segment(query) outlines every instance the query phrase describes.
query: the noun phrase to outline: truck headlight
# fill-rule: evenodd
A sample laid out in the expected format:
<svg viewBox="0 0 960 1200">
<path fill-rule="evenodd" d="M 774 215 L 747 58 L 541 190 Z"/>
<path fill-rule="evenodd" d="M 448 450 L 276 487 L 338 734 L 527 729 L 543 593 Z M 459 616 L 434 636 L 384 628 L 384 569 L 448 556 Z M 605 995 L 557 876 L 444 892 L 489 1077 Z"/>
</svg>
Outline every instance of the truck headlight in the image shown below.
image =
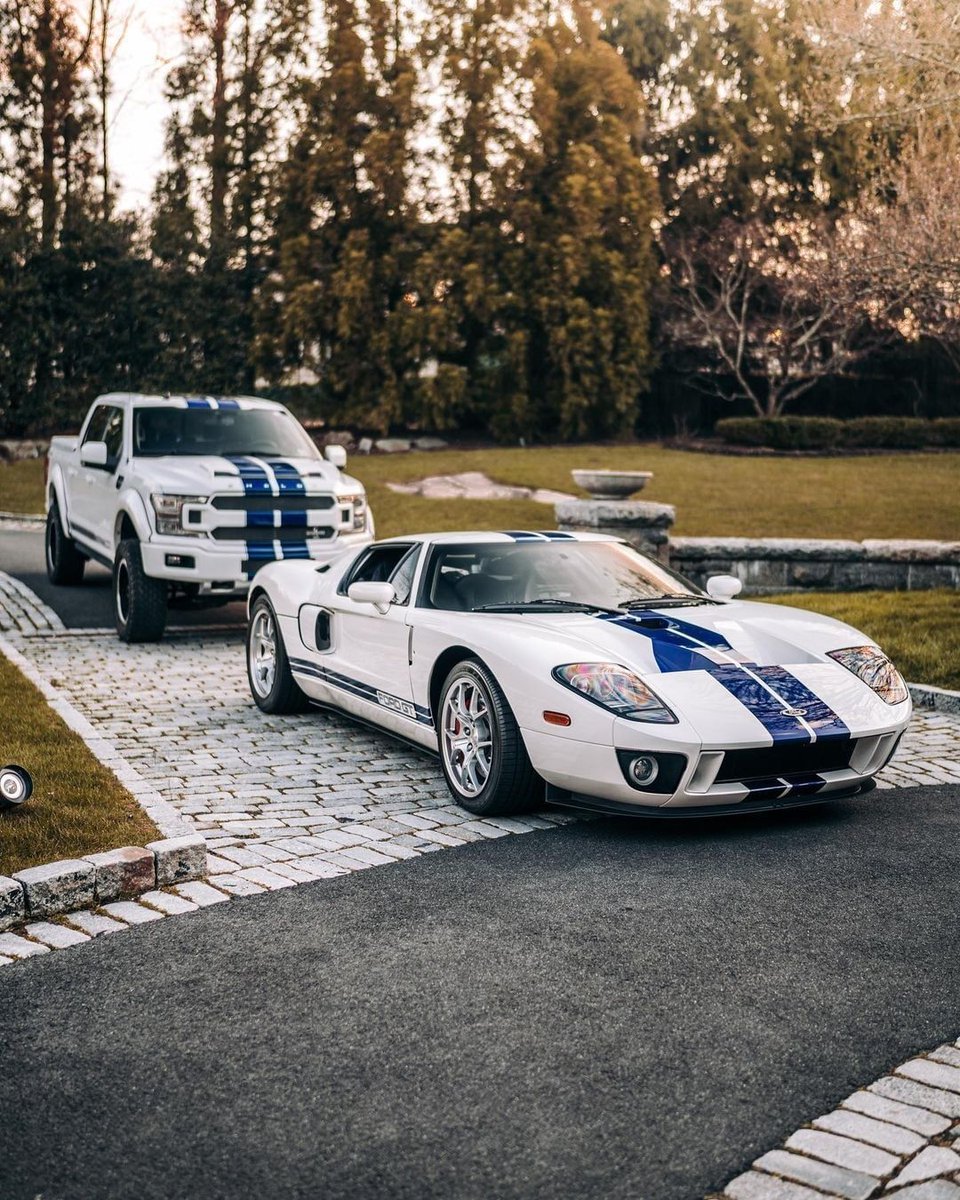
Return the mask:
<svg viewBox="0 0 960 1200">
<path fill-rule="evenodd" d="M 909 693 L 901 675 L 883 651 L 875 646 L 867 645 L 828 652 L 829 656 L 853 673 L 877 694 L 888 704 L 893 705 L 901 703 L 908 698 Z"/>
<path fill-rule="evenodd" d="M 361 493 L 340 496 L 339 501 L 343 514 L 343 523 L 352 531 L 363 531 L 366 527 L 367 508 L 366 495 Z"/>
<path fill-rule="evenodd" d="M 153 493 L 151 499 L 156 517 L 157 533 L 165 535 L 184 535 L 198 532 L 183 527 L 183 507 L 188 504 L 202 505 L 207 502 L 208 497 L 202 496 Z"/>
<path fill-rule="evenodd" d="M 632 721 L 659 723 L 677 723 L 677 718 L 651 689 L 631 672 L 619 665 L 610 663 L 573 663 L 554 668 L 552 675 L 560 683 L 616 715 Z"/>
</svg>

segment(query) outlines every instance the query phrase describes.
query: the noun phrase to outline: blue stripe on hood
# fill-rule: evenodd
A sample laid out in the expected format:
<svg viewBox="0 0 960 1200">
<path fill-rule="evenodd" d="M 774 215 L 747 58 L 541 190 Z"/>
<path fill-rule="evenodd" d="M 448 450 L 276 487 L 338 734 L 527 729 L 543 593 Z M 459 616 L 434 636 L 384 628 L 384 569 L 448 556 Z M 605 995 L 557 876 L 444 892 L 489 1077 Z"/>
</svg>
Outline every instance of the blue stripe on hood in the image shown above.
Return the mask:
<svg viewBox="0 0 960 1200">
<path fill-rule="evenodd" d="M 832 709 L 795 676 L 781 666 L 764 667 L 748 662 L 715 663 L 704 653 L 707 648 L 727 655 L 736 653 L 725 637 L 717 632 L 674 617 L 657 614 L 614 616 L 603 614 L 598 618 L 650 639 L 656 663 L 663 673 L 703 670 L 712 676 L 761 723 L 776 743 L 812 741 L 810 728 L 818 740 L 823 737 L 850 737 L 850 730 Z M 803 721 L 785 709 L 800 709 Z"/>
</svg>

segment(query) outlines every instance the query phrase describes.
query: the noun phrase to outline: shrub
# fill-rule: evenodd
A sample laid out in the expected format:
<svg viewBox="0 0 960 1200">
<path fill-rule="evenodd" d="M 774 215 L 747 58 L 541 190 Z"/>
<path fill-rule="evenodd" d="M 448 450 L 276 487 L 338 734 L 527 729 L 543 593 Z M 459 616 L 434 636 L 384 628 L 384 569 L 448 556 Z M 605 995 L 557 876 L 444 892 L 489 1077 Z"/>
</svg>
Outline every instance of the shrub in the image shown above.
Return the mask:
<svg viewBox="0 0 960 1200">
<path fill-rule="evenodd" d="M 845 423 L 845 444 L 851 447 L 907 449 L 920 448 L 931 444 L 933 439 L 933 422 L 922 418 L 896 416 L 857 417 Z"/>
<path fill-rule="evenodd" d="M 935 419 L 932 423 L 932 440 L 935 445 L 954 447 L 960 447 L 960 416 Z"/>
<path fill-rule="evenodd" d="M 750 417 L 722 419 L 716 423 L 715 433 L 728 443 L 745 445 L 762 446 L 786 450 L 809 450 L 830 449 L 843 444 L 844 422 L 832 417 L 795 417 Z"/>
</svg>

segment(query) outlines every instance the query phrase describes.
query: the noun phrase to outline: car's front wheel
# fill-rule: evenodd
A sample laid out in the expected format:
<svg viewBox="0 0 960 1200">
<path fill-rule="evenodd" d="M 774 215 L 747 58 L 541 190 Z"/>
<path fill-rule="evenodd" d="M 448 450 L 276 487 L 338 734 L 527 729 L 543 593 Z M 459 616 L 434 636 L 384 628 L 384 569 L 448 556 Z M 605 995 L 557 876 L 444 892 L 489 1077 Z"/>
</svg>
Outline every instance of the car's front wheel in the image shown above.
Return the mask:
<svg viewBox="0 0 960 1200">
<path fill-rule="evenodd" d="M 49 581 L 56 585 L 76 585 L 82 582 L 86 560 L 64 529 L 56 500 L 51 503 L 47 516 L 45 536 L 46 568 Z"/>
<path fill-rule="evenodd" d="M 441 692 L 438 736 L 442 768 L 448 785 L 456 801 L 469 811 L 484 816 L 517 814 L 537 807 L 543 799 L 543 784 L 531 765 L 516 720 L 496 679 L 486 666 L 477 659 L 468 659 L 457 664 L 448 675 Z"/>
<path fill-rule="evenodd" d="M 120 542 L 116 555 L 113 573 L 113 589 L 115 624 L 118 636 L 127 643 L 159 641 L 165 629 L 167 612 L 167 586 L 165 582 L 146 575 L 143 567 L 140 543 L 133 537 Z"/>
<path fill-rule="evenodd" d="M 308 708 L 309 701 L 292 676 L 277 619 L 272 606 L 266 596 L 261 595 L 255 601 L 251 611 L 247 640 L 247 670 L 250 689 L 257 706 L 264 712 L 284 714 L 302 712 Z"/>
</svg>

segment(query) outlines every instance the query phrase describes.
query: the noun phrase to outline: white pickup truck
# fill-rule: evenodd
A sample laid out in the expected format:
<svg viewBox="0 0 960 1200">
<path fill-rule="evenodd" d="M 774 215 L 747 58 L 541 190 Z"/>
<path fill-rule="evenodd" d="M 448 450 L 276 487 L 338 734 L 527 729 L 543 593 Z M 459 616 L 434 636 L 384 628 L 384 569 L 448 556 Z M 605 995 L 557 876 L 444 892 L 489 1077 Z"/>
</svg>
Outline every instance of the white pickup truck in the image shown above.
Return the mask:
<svg viewBox="0 0 960 1200">
<path fill-rule="evenodd" d="M 286 558 L 327 560 L 344 549 L 372 541 L 375 529 L 362 484 L 342 472 L 347 457 L 342 447 L 328 447 L 324 458 L 303 428 L 284 406 L 264 399 L 110 394 L 96 398 L 77 437 L 53 437 L 47 467 L 46 563 L 53 584 L 80 584 L 86 561 L 92 559 L 112 569 L 115 620 L 119 637 L 127 642 L 154 641 L 162 637 L 168 608 L 222 603 L 244 593 L 260 565 Z"/>
</svg>

